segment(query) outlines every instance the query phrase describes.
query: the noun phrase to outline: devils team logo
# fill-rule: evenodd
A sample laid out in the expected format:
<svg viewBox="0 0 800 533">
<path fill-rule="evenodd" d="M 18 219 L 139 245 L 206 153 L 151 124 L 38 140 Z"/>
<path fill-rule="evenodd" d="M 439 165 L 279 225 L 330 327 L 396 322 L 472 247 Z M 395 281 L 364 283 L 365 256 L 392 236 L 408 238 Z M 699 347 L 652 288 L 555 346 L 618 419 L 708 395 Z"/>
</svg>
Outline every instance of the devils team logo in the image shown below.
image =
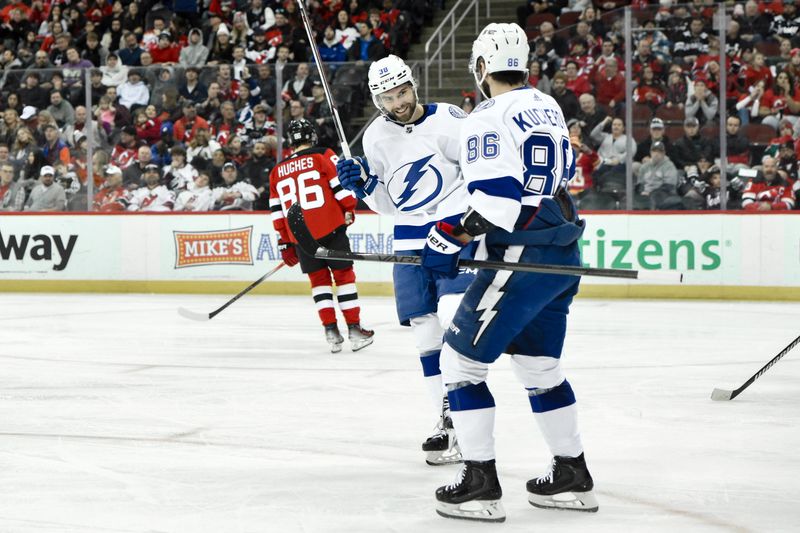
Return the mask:
<svg viewBox="0 0 800 533">
<path fill-rule="evenodd" d="M 176 251 L 176 259 L 175 268 L 217 264 L 232 264 L 253 265 L 250 241 L 251 243 L 252 226 L 243 228 L 226 231 L 210 232 L 174 232 Z"/>
<path fill-rule="evenodd" d="M 397 169 L 387 183 L 390 194 L 397 208 L 403 212 L 411 212 L 424 207 L 433 200 L 441 193 L 443 186 L 443 178 L 441 172 L 430 162 L 435 154 L 431 155 L 405 165 Z"/>
</svg>

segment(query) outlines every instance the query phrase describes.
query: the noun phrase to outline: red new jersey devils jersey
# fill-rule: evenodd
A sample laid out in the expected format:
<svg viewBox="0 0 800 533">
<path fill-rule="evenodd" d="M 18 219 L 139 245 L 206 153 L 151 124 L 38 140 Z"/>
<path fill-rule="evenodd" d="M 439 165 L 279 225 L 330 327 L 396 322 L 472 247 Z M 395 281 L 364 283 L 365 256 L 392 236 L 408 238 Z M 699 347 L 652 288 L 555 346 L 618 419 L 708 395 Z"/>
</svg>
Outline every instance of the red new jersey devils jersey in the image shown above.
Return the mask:
<svg viewBox="0 0 800 533">
<path fill-rule="evenodd" d="M 282 240 L 296 242 L 287 225 L 285 217 L 290 206 L 298 202 L 303 210 L 306 222 L 313 236 L 318 240 L 345 224 L 344 213 L 356 209 L 356 199 L 350 192 L 342 188 L 339 182 L 335 165 L 337 157 L 331 149 L 312 148 L 297 152 L 273 168 L 270 175 L 270 206 L 273 224 L 280 235 Z"/>
</svg>

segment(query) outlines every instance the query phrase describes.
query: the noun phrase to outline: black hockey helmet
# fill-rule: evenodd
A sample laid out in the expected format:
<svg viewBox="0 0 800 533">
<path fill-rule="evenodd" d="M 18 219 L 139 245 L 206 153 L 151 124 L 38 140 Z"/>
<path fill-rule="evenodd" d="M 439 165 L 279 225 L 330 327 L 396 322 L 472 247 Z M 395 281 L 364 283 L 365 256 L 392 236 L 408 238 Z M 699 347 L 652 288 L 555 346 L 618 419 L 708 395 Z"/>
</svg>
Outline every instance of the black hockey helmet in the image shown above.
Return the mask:
<svg viewBox="0 0 800 533">
<path fill-rule="evenodd" d="M 289 124 L 287 128 L 288 137 L 290 146 L 294 147 L 307 144 L 312 146 L 316 146 L 318 140 L 316 130 L 313 124 L 306 119 L 302 118 L 300 119 L 292 120 Z"/>
</svg>

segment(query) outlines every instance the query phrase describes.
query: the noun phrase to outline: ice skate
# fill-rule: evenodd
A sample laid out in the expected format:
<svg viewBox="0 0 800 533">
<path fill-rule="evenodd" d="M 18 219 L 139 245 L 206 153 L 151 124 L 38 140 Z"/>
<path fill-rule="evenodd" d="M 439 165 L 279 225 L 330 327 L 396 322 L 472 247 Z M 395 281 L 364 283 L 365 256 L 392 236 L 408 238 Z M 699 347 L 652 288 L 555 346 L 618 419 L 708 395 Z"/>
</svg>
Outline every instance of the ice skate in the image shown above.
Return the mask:
<svg viewBox="0 0 800 533">
<path fill-rule="evenodd" d="M 325 326 L 325 333 L 327 342 L 330 344 L 331 349 L 331 353 L 336 353 L 341 352 L 344 339 L 341 335 L 336 324 L 330 324 Z"/>
<path fill-rule="evenodd" d="M 442 416 L 437 424 L 435 433 L 422 444 L 422 449 L 426 454 L 426 463 L 433 466 L 462 463 L 462 458 L 453 426 L 452 420 L 449 415 L 449 403 L 446 396 L 443 403 Z"/>
<path fill-rule="evenodd" d="M 596 512 L 599 508 L 598 503 L 592 491 L 593 487 L 593 481 L 585 463 L 584 454 L 575 458 L 559 456 L 554 457 L 550 472 L 545 476 L 532 479 L 527 482 L 528 500 L 534 507 L 581 511 L 586 512 Z"/>
<path fill-rule="evenodd" d="M 359 324 L 348 324 L 349 335 L 349 339 L 351 343 L 351 348 L 353 352 L 363 349 L 373 343 L 374 331 L 365 329 Z"/>
<path fill-rule="evenodd" d="M 507 518 L 501 502 L 502 490 L 498 480 L 494 460 L 484 462 L 472 461 L 466 461 L 453 484 L 438 488 L 436 492 L 436 510 L 439 515 L 450 518 L 490 522 L 503 522 Z"/>
</svg>

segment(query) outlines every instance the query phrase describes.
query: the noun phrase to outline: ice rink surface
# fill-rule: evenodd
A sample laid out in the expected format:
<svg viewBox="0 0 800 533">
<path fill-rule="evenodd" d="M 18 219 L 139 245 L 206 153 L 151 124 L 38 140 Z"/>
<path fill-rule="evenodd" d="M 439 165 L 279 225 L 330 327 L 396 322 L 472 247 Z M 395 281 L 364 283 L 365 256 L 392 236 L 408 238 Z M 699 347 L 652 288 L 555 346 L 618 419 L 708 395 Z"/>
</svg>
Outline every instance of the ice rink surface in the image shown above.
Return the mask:
<svg viewBox="0 0 800 533">
<path fill-rule="evenodd" d="M 0 359 L 0 533 L 188 532 L 555 532 L 800 531 L 800 347 L 788 355 L 732 402 L 711 402 L 713 387 L 736 388 L 800 333 L 800 304 L 578 300 L 573 307 L 563 359 L 578 399 L 584 443 L 601 510 L 596 514 L 539 510 L 526 503 L 525 480 L 544 472 L 549 460 L 524 393 L 503 357 L 491 368 L 489 384 L 497 402 L 498 467 L 508 519 L 505 524 L 483 524 L 443 519 L 434 513 L 434 489 L 453 480 L 458 467 L 426 467 L 419 446 L 435 423 L 424 387 L 410 331 L 397 325 L 391 298 L 363 298 L 365 324 L 376 329 L 376 343 L 359 353 L 329 354 L 310 297 L 247 296 L 208 323 L 189 322 L 176 314 L 178 305 L 207 313 L 226 301 L 226 296 L 138 295 L 0 295 Z"/>
</svg>

